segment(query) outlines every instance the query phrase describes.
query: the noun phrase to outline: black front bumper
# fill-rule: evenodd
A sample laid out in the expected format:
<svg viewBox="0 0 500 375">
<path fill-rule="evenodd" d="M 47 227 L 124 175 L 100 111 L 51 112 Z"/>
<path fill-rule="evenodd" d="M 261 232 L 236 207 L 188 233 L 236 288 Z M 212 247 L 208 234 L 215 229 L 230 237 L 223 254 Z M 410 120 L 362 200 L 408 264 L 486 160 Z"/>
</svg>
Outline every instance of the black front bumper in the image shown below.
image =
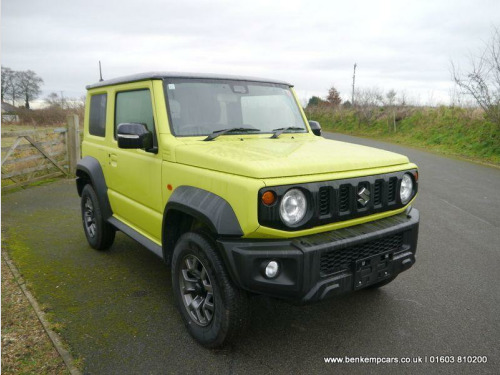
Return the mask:
<svg viewBox="0 0 500 375">
<path fill-rule="evenodd" d="M 304 302 L 311 302 L 360 289 L 393 277 L 411 267 L 415 262 L 419 220 L 419 212 L 415 209 L 383 219 L 351 227 L 313 235 L 283 240 L 218 239 L 218 243 L 222 251 L 227 268 L 235 284 L 244 289 L 251 292 L 281 298 Z M 265 267 L 270 260 L 276 260 L 280 266 L 280 271 L 277 277 L 273 279 L 266 278 L 264 272 Z"/>
</svg>

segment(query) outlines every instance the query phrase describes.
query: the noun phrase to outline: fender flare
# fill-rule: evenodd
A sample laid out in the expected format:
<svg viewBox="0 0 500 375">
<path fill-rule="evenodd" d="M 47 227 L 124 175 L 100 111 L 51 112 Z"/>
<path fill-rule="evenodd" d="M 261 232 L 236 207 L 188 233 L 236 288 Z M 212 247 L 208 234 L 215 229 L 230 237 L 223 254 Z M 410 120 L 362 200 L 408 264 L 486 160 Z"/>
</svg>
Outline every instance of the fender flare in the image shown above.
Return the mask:
<svg viewBox="0 0 500 375">
<path fill-rule="evenodd" d="M 230 204 L 223 198 L 211 192 L 198 188 L 190 186 L 180 186 L 175 189 L 166 205 L 163 218 L 163 223 L 165 223 L 166 218 L 170 210 L 177 210 L 192 216 L 199 220 L 209 227 L 212 232 L 222 236 L 242 236 L 243 232 L 236 216 Z"/>
<path fill-rule="evenodd" d="M 84 175 L 89 176 L 92 185 L 96 193 L 103 216 L 107 220 L 113 215 L 109 201 L 107 191 L 108 189 L 105 180 L 101 165 L 98 160 L 93 157 L 87 156 L 78 161 L 76 169 L 76 182 L 78 194 L 81 195 L 85 182 Z"/>
</svg>

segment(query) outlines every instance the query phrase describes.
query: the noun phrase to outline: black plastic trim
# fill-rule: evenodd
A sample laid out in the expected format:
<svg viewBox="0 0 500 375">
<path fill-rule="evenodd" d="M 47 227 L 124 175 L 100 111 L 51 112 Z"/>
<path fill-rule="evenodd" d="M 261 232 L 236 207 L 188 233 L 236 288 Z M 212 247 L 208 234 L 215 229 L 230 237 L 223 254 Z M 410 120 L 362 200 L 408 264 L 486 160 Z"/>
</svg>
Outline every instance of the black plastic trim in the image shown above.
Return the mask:
<svg viewBox="0 0 500 375">
<path fill-rule="evenodd" d="M 85 184 L 85 175 L 89 176 L 92 185 L 97 195 L 102 214 L 107 221 L 113 214 L 109 201 L 107 193 L 108 189 L 105 180 L 101 165 L 98 160 L 90 156 L 86 156 L 79 161 L 78 161 L 76 169 L 76 183 L 79 196 L 81 196 L 82 191 Z"/>
<path fill-rule="evenodd" d="M 351 247 L 364 244 L 400 233 L 403 235 L 403 246 L 394 253 L 394 276 L 410 268 L 415 262 L 419 222 L 419 211 L 413 208 L 411 211 L 363 224 L 355 226 L 308 236 L 282 240 L 263 240 L 219 238 L 217 242 L 229 273 L 235 284 L 249 292 L 287 299 L 303 303 L 311 302 L 357 290 L 354 285 L 354 274 L 352 269 L 346 269 L 326 276 L 321 274 L 320 269 L 321 255 L 327 251 L 348 251 Z M 272 260 L 277 261 L 281 267 L 280 274 L 274 279 L 266 279 L 261 272 L 263 264 Z"/>
<path fill-rule="evenodd" d="M 108 220 L 109 223 L 125 234 L 139 243 L 158 256 L 163 259 L 162 247 L 158 245 L 146 237 L 130 227 L 118 219 L 114 217 L 110 217 Z"/>
<path fill-rule="evenodd" d="M 175 189 L 168 202 L 165 208 L 163 222 L 171 209 L 183 212 L 196 218 L 208 226 L 214 234 L 222 236 L 236 236 L 241 237 L 243 233 L 236 216 L 232 208 L 228 202 L 219 196 L 205 190 L 190 186 L 180 186 Z"/>
</svg>

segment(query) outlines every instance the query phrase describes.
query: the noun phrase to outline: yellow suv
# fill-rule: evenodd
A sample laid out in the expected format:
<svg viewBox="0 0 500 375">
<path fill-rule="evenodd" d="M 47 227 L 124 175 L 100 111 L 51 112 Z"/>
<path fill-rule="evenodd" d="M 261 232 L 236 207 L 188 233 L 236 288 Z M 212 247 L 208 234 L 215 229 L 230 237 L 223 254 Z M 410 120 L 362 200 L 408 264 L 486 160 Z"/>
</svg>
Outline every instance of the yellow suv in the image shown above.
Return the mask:
<svg viewBox="0 0 500 375">
<path fill-rule="evenodd" d="M 248 297 L 255 293 L 306 303 L 365 288 L 381 287 L 414 264 L 420 214 L 410 206 L 417 192 L 418 170 L 405 156 L 372 148 L 324 139 L 319 124 L 306 118 L 290 83 L 273 80 L 223 75 L 167 73 L 146 73 L 104 81 L 88 86 L 81 160 L 78 165 L 76 182 L 81 201 L 83 226 L 89 245 L 102 251 L 111 247 L 117 229 L 134 239 L 171 265 L 175 301 L 190 334 L 205 347 L 217 347 L 232 339 L 242 330 L 248 317 Z"/>
</svg>

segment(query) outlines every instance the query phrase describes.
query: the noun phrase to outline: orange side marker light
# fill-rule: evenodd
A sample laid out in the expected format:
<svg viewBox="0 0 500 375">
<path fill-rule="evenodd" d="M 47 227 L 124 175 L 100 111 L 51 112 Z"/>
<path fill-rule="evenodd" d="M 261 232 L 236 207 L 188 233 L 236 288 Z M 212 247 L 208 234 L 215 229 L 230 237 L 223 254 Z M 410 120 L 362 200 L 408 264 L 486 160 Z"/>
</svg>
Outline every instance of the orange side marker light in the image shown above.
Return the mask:
<svg viewBox="0 0 500 375">
<path fill-rule="evenodd" d="M 268 206 L 272 205 L 276 200 L 276 196 L 274 192 L 272 191 L 267 191 L 261 196 L 262 203 Z"/>
</svg>

